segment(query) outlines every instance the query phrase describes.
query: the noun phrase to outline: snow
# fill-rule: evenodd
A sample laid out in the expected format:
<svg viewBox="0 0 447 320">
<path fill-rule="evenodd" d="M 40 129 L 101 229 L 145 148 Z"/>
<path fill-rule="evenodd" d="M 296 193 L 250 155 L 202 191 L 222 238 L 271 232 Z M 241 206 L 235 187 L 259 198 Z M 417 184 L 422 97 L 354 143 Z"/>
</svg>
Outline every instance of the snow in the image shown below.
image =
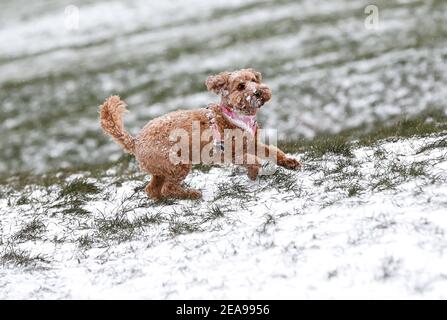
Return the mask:
<svg viewBox="0 0 447 320">
<path fill-rule="evenodd" d="M 390 142 L 384 141 L 373 147 L 356 148 L 352 165 L 347 171 L 358 170 L 357 178 L 364 190 L 350 198 L 346 196 L 346 189 L 336 187 L 340 181 L 324 172 L 335 167 L 341 156 L 331 155 L 308 162 L 307 166 L 318 166 L 316 170 L 305 169 L 291 174 L 297 185 L 293 190 L 278 189 L 263 179 L 251 183 L 244 175 L 235 174 L 233 168 L 213 168 L 207 173 L 194 171 L 187 181 L 191 186 L 204 190 L 204 201 L 186 201 L 138 208 L 134 205 L 145 196 L 135 198 L 136 181 L 128 180 L 118 187 L 108 182 L 113 175 L 96 182 L 104 189 L 98 197 L 87 202 L 84 208 L 92 213 L 89 217 L 67 219 L 56 208 L 44 213 L 42 205 L 8 205 L 4 199 L 0 203 L 0 220 L 3 247 L 22 225 L 37 217 L 44 221 L 47 229 L 42 239 L 17 243 L 16 247 L 45 256 L 50 262 L 34 268 L 13 266 L 7 263 L 0 270 L 0 299 L 58 298 L 79 299 L 103 298 L 144 299 L 267 299 L 326 298 L 357 299 L 426 298 L 447 299 L 446 211 L 447 203 L 447 148 L 438 148 L 419 153 L 419 148 L 442 139 L 446 136 L 433 136 L 428 138 L 415 138 Z M 146 225 L 143 232 L 132 235 L 128 241 L 95 241 L 91 248 L 80 249 L 74 240 L 81 235 L 94 235 L 98 230 L 94 218 L 124 216 L 131 220 L 145 215 L 162 217 L 162 222 Z M 380 191 L 371 187 L 378 173 L 395 161 L 408 165 L 422 161 L 428 162 L 427 171 L 438 179 L 434 182 L 424 176 L 404 180 L 393 188 Z M 230 186 L 235 183 L 241 184 L 249 190 L 250 198 L 224 198 L 215 200 L 220 184 Z M 173 221 L 199 226 L 194 231 L 181 234 L 171 234 Z M 222 208 L 224 216 L 206 221 L 207 213 L 213 205 Z M 57 192 L 47 194 L 35 191 L 33 197 L 56 203 Z M 385 152 L 386 158 L 381 160 L 373 155 L 379 149 Z M 314 183 L 326 175 L 322 184 Z M 54 238 L 64 239 L 55 243 Z"/>
</svg>

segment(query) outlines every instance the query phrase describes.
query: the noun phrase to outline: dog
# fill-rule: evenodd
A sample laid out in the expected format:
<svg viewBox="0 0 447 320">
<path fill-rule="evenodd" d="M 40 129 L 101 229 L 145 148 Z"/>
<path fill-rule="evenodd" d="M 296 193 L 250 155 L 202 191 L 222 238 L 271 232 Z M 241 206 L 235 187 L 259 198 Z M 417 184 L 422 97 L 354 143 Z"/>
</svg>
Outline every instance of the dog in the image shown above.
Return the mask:
<svg viewBox="0 0 447 320">
<path fill-rule="evenodd" d="M 172 150 L 176 142 L 172 140 L 171 133 L 175 130 L 182 130 L 192 137 L 194 122 L 201 131 L 211 130 L 214 148 L 214 152 L 218 153 L 223 146 L 221 137 L 226 135 L 227 129 L 242 130 L 244 134 L 254 138 L 255 144 L 255 150 L 261 150 L 264 156 L 268 157 L 274 154 L 277 164 L 288 169 L 297 170 L 301 168 L 300 162 L 286 154 L 274 146 L 263 144 L 258 141 L 259 126 L 256 121 L 256 114 L 261 107 L 271 99 L 272 94 L 270 88 L 262 82 L 262 76 L 260 72 L 250 68 L 231 72 L 222 72 L 216 75 L 209 76 L 206 81 L 206 86 L 208 90 L 220 96 L 220 104 L 213 103 L 202 109 L 175 111 L 154 119 L 147 123 L 137 136 L 130 135 L 124 128 L 122 117 L 126 111 L 126 104 L 117 96 L 110 96 L 100 107 L 100 123 L 104 132 L 109 135 L 126 151 L 136 157 L 141 170 L 152 175 L 151 181 L 144 190 L 148 196 L 155 200 L 172 198 L 181 199 L 200 199 L 202 193 L 198 190 L 183 188 L 182 183 L 189 173 L 192 167 L 192 154 L 186 160 L 180 163 L 172 163 Z M 249 152 L 246 147 L 243 151 L 243 158 L 242 165 L 247 169 L 249 178 L 255 180 L 261 167 L 261 160 L 256 153 Z M 201 150 L 211 142 L 207 140 L 199 143 Z M 235 158 L 235 147 L 231 146 L 232 162 Z M 188 145 L 194 144 L 191 137 Z"/>
</svg>

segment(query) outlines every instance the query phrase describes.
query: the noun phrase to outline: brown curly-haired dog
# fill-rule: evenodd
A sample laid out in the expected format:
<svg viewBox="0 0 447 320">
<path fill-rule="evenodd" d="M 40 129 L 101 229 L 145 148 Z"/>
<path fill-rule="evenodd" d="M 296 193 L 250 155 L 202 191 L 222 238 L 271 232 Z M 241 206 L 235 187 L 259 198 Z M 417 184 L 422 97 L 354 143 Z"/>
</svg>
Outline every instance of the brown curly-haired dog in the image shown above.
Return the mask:
<svg viewBox="0 0 447 320">
<path fill-rule="evenodd" d="M 142 170 L 152 175 L 152 179 L 146 188 L 146 192 L 152 199 L 171 198 L 201 198 L 201 191 L 182 188 L 182 183 L 192 168 L 192 160 L 190 155 L 189 163 L 173 163 L 170 159 L 170 152 L 175 143 L 170 137 L 171 132 L 176 129 L 182 129 L 189 133 L 192 140 L 193 123 L 199 123 L 201 133 L 206 130 L 213 129 L 213 138 L 225 135 L 224 129 L 242 129 L 256 137 L 256 150 L 262 148 L 266 157 L 276 152 L 276 163 L 286 168 L 295 170 L 301 167 L 300 163 L 275 147 L 257 142 L 258 126 L 254 118 L 259 108 L 271 99 L 271 92 L 268 86 L 262 83 L 261 73 L 251 69 L 243 69 L 235 72 L 224 72 L 207 78 L 206 83 L 207 89 L 221 96 L 221 104 L 210 104 L 207 108 L 176 111 L 152 120 L 145 126 L 137 136 L 133 137 L 124 129 L 122 116 L 126 109 L 125 103 L 117 96 L 109 97 L 100 108 L 100 120 L 103 130 L 127 151 L 135 156 Z M 255 180 L 260 168 L 260 160 L 256 154 L 249 154 L 244 148 L 244 160 L 242 164 L 248 169 L 248 175 L 250 179 Z M 200 141 L 200 149 L 204 148 L 211 141 Z"/>
</svg>

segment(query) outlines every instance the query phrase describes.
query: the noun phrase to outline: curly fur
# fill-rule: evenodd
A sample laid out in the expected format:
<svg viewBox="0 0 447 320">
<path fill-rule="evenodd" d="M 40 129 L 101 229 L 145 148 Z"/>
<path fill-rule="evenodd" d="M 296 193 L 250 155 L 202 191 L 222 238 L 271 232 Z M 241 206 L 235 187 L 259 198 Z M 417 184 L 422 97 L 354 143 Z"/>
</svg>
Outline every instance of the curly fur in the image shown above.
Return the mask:
<svg viewBox="0 0 447 320">
<path fill-rule="evenodd" d="M 134 154 L 135 144 L 135 140 L 124 128 L 122 117 L 125 112 L 127 112 L 126 105 L 120 98 L 119 96 L 110 96 L 100 107 L 100 117 L 101 127 L 103 128 L 104 132 L 108 134 L 129 153 Z"/>
<path fill-rule="evenodd" d="M 238 128 L 224 117 L 218 104 L 211 104 L 208 109 L 184 110 L 175 111 L 150 121 L 140 132 L 137 136 L 133 137 L 124 129 L 122 117 L 126 110 L 126 104 L 117 96 L 112 96 L 106 100 L 100 108 L 100 122 L 104 132 L 108 134 L 128 152 L 135 156 L 142 170 L 152 175 L 151 181 L 145 189 L 146 193 L 153 199 L 170 198 L 201 198 L 201 191 L 190 189 L 186 189 L 181 185 L 192 168 L 192 160 L 190 155 L 189 163 L 177 164 L 171 163 L 169 155 L 171 150 L 175 143 L 169 139 L 170 133 L 175 129 L 182 129 L 189 133 L 190 138 L 189 145 L 192 146 L 192 123 L 199 123 L 201 133 L 211 127 L 210 112 L 214 114 L 214 122 L 222 135 L 225 129 L 234 129 Z M 235 72 L 223 72 L 217 75 L 209 76 L 206 81 L 207 88 L 220 96 L 222 104 L 236 112 L 247 115 L 255 115 L 260 108 L 271 98 L 271 92 L 268 86 L 262 83 L 262 75 L 254 69 L 243 69 Z M 277 155 L 277 164 L 290 169 L 297 170 L 301 165 L 296 159 L 288 157 L 285 153 L 273 146 L 257 143 L 255 148 L 263 148 L 267 157 L 274 151 Z M 245 152 L 243 166 L 247 168 L 249 179 L 256 179 L 260 168 L 260 160 L 257 156 Z M 200 151 L 204 148 L 211 141 L 200 141 Z M 235 152 L 233 147 L 233 161 L 235 156 Z"/>
</svg>

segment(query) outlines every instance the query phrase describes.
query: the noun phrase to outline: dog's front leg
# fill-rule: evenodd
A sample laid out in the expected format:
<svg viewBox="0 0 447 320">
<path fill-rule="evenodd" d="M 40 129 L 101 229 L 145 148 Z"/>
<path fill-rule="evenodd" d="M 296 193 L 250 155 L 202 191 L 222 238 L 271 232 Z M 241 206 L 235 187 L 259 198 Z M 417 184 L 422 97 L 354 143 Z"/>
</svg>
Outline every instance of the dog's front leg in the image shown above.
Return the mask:
<svg viewBox="0 0 447 320">
<path fill-rule="evenodd" d="M 301 163 L 297 160 L 291 157 L 289 157 L 282 151 L 278 148 L 272 145 L 268 145 L 260 143 L 257 147 L 262 148 L 262 153 L 264 158 L 268 160 L 275 160 L 276 158 L 276 164 L 291 170 L 297 170 L 301 168 L 302 167 Z"/>
<path fill-rule="evenodd" d="M 255 155 L 247 152 L 243 152 L 242 157 L 237 157 L 236 155 L 234 146 L 233 145 L 231 163 L 238 165 L 240 165 L 247 169 L 247 176 L 252 180 L 256 180 L 260 169 L 261 169 L 261 159 Z M 225 157 L 224 153 L 221 153 L 220 163 L 227 163 Z"/>
<path fill-rule="evenodd" d="M 253 154 L 246 153 L 245 156 L 246 162 L 244 163 L 244 167 L 246 167 L 248 177 L 253 181 L 257 179 L 258 174 L 261 167 L 261 159 L 260 159 L 255 155 L 251 155 Z"/>
</svg>

